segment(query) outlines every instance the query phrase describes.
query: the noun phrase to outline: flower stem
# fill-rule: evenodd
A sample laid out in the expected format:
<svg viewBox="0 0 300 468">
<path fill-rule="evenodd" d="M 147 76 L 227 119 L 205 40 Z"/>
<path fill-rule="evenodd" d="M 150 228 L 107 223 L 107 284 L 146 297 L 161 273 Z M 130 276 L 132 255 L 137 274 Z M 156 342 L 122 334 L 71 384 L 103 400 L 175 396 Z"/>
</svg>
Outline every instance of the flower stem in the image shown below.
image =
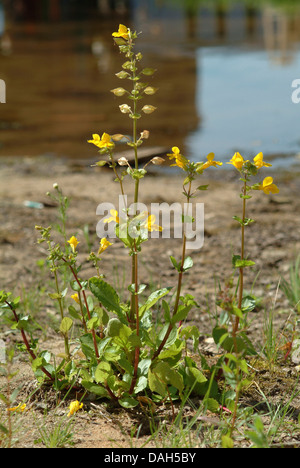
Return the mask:
<svg viewBox="0 0 300 468">
<path fill-rule="evenodd" d="M 181 263 L 181 267 L 178 275 L 178 279 L 177 292 L 172 316 L 174 317 L 178 310 L 181 291 L 182 287 L 182 283 L 184 271 L 184 265 L 186 253 L 186 247 L 187 239 L 185 231 L 183 234 L 182 257 Z M 174 324 L 170 323 L 166 333 L 162 341 L 153 356 L 152 355 L 152 360 L 155 360 L 157 358 L 164 347 L 167 341 L 174 326 Z M 189 188 L 187 193 L 186 191 L 187 201 L 189 207 L 191 196 L 192 196 L 191 191 L 191 182 L 189 182 Z"/>
<path fill-rule="evenodd" d="M 23 329 L 20 329 L 23 341 L 26 347 L 27 351 L 33 360 L 37 359 L 36 358 L 36 356 L 32 349 L 31 349 L 25 333 Z M 17 323 L 19 323 L 19 319 L 17 314 L 16 312 L 9 302 L 5 301 L 5 302 L 11 310 Z M 46 376 L 52 381 L 54 380 L 50 373 L 43 367 L 41 367 L 41 369 Z"/>
<path fill-rule="evenodd" d="M 139 338 L 140 330 L 139 310 L 138 297 L 138 268 L 137 255 L 136 244 L 135 246 L 135 252 L 133 258 L 134 258 L 135 266 L 135 292 L 134 296 L 135 300 L 135 306 L 136 326 L 136 333 Z M 136 385 L 138 368 L 140 353 L 140 349 L 137 345 L 135 351 L 134 372 L 129 394 L 132 394 Z"/>
<path fill-rule="evenodd" d="M 241 260 L 244 260 L 245 254 L 245 231 L 246 209 L 246 199 L 247 198 L 243 198 L 242 218 L 241 233 Z M 239 274 L 239 290 L 238 303 L 238 307 L 241 311 L 242 304 L 244 284 L 244 267 L 240 267 Z M 235 348 L 237 352 L 236 335 L 238 331 L 240 319 L 237 315 L 235 321 L 232 334 L 235 344 Z M 244 186 L 242 192 L 243 196 L 245 197 L 247 192 L 247 182 L 245 179 Z"/>
<path fill-rule="evenodd" d="M 71 357 L 70 356 L 69 342 L 68 337 L 65 333 L 64 337 L 65 351 L 65 352 L 67 359 L 67 361 L 70 361 Z M 57 294 L 60 295 L 60 291 L 58 282 L 58 278 L 56 269 L 54 261 L 52 261 L 52 264 L 54 273 L 56 289 Z M 60 297 L 59 296 L 57 300 L 59 305 L 61 317 L 62 321 L 64 319 L 64 315 L 62 302 L 62 298 Z"/>
<path fill-rule="evenodd" d="M 133 57 L 132 60 L 132 67 L 133 71 L 132 74 L 132 78 L 134 85 L 134 93 L 133 125 L 133 139 L 135 162 L 135 169 L 138 170 L 139 164 L 138 160 L 137 139 L 137 121 L 136 117 L 137 109 L 136 86 L 136 79 L 135 81 L 136 76 L 135 69 L 136 63 Z M 135 282 L 137 271 L 138 264 L 137 259 L 137 254 L 134 254 L 132 258 L 132 284 Z M 135 179 L 134 204 L 135 208 L 134 217 L 136 214 L 136 209 L 139 199 L 139 178 Z M 131 311 L 130 318 L 131 322 L 134 322 L 134 318 L 137 312 L 136 307 L 136 301 L 133 293 L 131 299 Z"/>
<path fill-rule="evenodd" d="M 88 305 L 87 300 L 86 294 L 82 286 L 74 269 L 67 261 L 66 259 L 62 258 L 62 259 L 69 267 L 82 293 L 84 301 L 85 306 L 87 311 L 88 317 L 90 320 L 91 318 L 91 316 Z M 98 360 L 100 359 L 97 343 L 96 338 L 95 330 L 93 328 L 91 331 L 94 345 L 95 353 Z"/>
</svg>

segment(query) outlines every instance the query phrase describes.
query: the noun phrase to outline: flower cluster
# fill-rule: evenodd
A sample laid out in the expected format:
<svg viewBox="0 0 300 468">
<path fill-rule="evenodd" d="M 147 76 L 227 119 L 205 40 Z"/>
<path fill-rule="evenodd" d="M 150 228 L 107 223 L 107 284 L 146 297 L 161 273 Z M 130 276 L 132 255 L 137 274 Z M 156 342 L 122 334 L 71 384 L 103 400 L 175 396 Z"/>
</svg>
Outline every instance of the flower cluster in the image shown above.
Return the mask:
<svg viewBox="0 0 300 468">
<path fill-rule="evenodd" d="M 242 155 L 237 151 L 227 164 L 232 164 L 239 172 L 244 173 L 249 173 L 255 176 L 258 170 L 264 167 L 271 167 L 271 164 L 267 163 L 263 160 L 263 153 L 261 152 L 254 157 L 253 162 L 244 159 Z M 279 189 L 273 182 L 273 177 L 266 177 L 263 182 L 258 185 L 256 189 L 262 190 L 266 194 L 275 194 L 279 193 Z"/>
</svg>

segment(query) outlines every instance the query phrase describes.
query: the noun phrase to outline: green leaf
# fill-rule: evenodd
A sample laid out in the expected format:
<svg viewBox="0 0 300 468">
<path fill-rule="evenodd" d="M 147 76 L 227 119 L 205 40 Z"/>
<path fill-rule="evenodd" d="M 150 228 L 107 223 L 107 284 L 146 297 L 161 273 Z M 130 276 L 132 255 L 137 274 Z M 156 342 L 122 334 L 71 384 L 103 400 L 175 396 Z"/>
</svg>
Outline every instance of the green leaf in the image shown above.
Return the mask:
<svg viewBox="0 0 300 468">
<path fill-rule="evenodd" d="M 194 351 L 195 350 L 196 350 L 198 346 L 199 342 L 200 332 L 198 328 L 194 325 L 192 326 L 188 326 L 181 330 L 180 332 L 180 336 L 187 340 L 192 338 L 193 340 Z"/>
<path fill-rule="evenodd" d="M 132 333 L 132 330 L 127 326 L 123 324 L 120 320 L 116 318 L 113 318 L 109 320 L 107 327 L 107 335 L 110 337 L 117 337 L 123 340 L 128 341 L 128 339 Z"/>
<path fill-rule="evenodd" d="M 204 191 L 208 190 L 209 185 L 204 185 L 197 187 L 197 189 L 195 190 Z"/>
<path fill-rule="evenodd" d="M 164 300 L 163 299 L 162 304 L 164 312 L 164 318 L 167 323 L 169 323 L 171 322 L 170 307 L 168 303 Z"/>
<path fill-rule="evenodd" d="M 234 268 L 243 268 L 248 266 L 252 266 L 256 263 L 250 260 L 246 260 L 244 259 L 242 260 L 240 255 L 233 255 L 232 260 L 232 264 Z"/>
<path fill-rule="evenodd" d="M 150 359 L 143 359 L 139 362 L 138 367 L 139 375 L 144 375 L 145 377 L 148 373 L 150 367 L 152 363 L 152 360 Z"/>
<path fill-rule="evenodd" d="M 78 320 L 82 320 L 82 317 L 81 316 L 73 306 L 69 306 L 68 311 L 71 317 Z"/>
<path fill-rule="evenodd" d="M 105 308 L 109 311 L 122 315 L 119 296 L 112 286 L 107 283 L 98 277 L 95 277 L 90 279 L 89 283 L 90 289 L 92 293 Z"/>
<path fill-rule="evenodd" d="M 100 362 L 96 369 L 95 374 L 95 379 L 97 383 L 106 383 L 106 382 L 112 371 L 111 366 L 108 362 L 104 361 Z"/>
<path fill-rule="evenodd" d="M 193 266 L 193 261 L 191 257 L 187 257 L 184 262 L 183 268 L 183 272 L 185 272 L 192 268 Z"/>
<path fill-rule="evenodd" d="M 60 331 L 63 335 L 67 335 L 73 324 L 73 320 L 72 319 L 68 317 L 64 317 L 61 322 L 60 327 Z"/>
<path fill-rule="evenodd" d="M 184 387 L 183 379 L 180 373 L 174 369 L 173 369 L 165 362 L 159 362 L 155 367 L 152 372 L 156 375 L 159 380 L 167 385 L 168 383 L 176 388 L 177 388 L 180 393 L 183 391 Z"/>
<path fill-rule="evenodd" d="M 132 332 L 132 333 L 128 338 L 128 344 L 133 348 L 137 348 L 137 347 L 141 348 L 142 347 L 142 343 L 140 338 L 141 337 L 137 336 L 136 332 Z"/>
<path fill-rule="evenodd" d="M 101 307 L 97 306 L 94 310 L 94 314 L 96 313 L 97 317 L 98 315 L 100 325 L 104 325 L 105 327 L 108 323 L 109 319 L 109 317 L 106 311 Z"/>
<path fill-rule="evenodd" d="M 166 360 L 170 358 L 174 358 L 180 355 L 179 358 L 181 357 L 181 352 L 185 345 L 184 341 L 179 339 L 174 342 L 174 343 L 167 347 L 162 350 L 158 357 L 161 360 Z"/>
<path fill-rule="evenodd" d="M 192 307 L 193 306 L 183 306 L 185 305 L 178 307 L 178 312 L 172 317 L 171 322 L 174 325 L 178 322 L 184 321 L 187 317 Z"/>
<path fill-rule="evenodd" d="M 195 220 L 193 216 L 186 215 L 182 215 L 182 223 L 193 223 Z"/>
<path fill-rule="evenodd" d="M 250 218 L 245 218 L 244 221 L 239 217 L 238 216 L 234 216 L 233 219 L 234 219 L 242 226 L 246 226 L 254 222 L 255 222 L 255 220 Z"/>
<path fill-rule="evenodd" d="M 238 306 L 233 306 L 232 308 L 232 312 L 233 314 L 241 319 L 243 319 L 243 315 L 242 310 L 237 307 Z"/>
<path fill-rule="evenodd" d="M 143 376 L 142 376 L 138 378 L 135 388 L 135 393 L 137 394 L 141 392 L 146 389 L 148 384 L 148 380 L 147 377 Z"/>
<path fill-rule="evenodd" d="M 0 431 L 7 435 L 8 433 L 9 435 L 9 430 L 1 424 L 0 425 Z"/>
<path fill-rule="evenodd" d="M 137 293 L 135 289 L 135 284 L 131 284 L 128 288 L 129 292 L 130 292 L 135 295 L 140 295 L 147 287 L 147 285 L 146 284 L 142 284 L 138 285 L 138 288 Z"/>
<path fill-rule="evenodd" d="M 81 348 L 83 352 L 86 356 L 91 358 L 95 358 L 95 351 L 93 339 L 91 332 L 80 337 Z M 97 346 L 99 344 L 100 340 L 96 335 Z"/>
<path fill-rule="evenodd" d="M 181 267 L 180 262 L 179 264 L 173 256 L 170 256 L 170 259 L 175 269 L 179 272 L 180 272 Z"/>
<path fill-rule="evenodd" d="M 50 299 L 55 300 L 61 300 L 62 298 L 62 294 L 60 293 L 49 293 L 48 295 Z"/>
<path fill-rule="evenodd" d="M 0 291 L 0 304 L 6 302 L 4 301 L 8 301 L 7 300 L 11 294 L 12 293 L 5 293 L 4 291 Z"/>
<path fill-rule="evenodd" d="M 81 383 L 84 388 L 88 390 L 91 394 L 94 394 L 100 397 L 107 397 L 108 395 L 108 394 L 107 390 L 103 387 L 92 382 L 85 380 L 84 379 Z"/>
<path fill-rule="evenodd" d="M 242 301 L 242 306 L 241 308 L 243 313 L 246 313 L 251 311 L 255 309 L 256 305 L 256 300 L 251 296 L 245 296 Z"/>
<path fill-rule="evenodd" d="M 150 295 L 145 303 L 140 309 L 140 317 L 142 317 L 145 312 L 151 308 L 163 297 L 167 295 L 172 288 L 162 288 L 164 289 L 160 289 L 154 292 Z"/>
<path fill-rule="evenodd" d="M 118 401 L 121 406 L 127 409 L 132 408 L 133 408 L 139 405 L 139 401 L 135 399 L 128 395 L 123 395 L 122 399 L 119 399 Z"/>
<path fill-rule="evenodd" d="M 221 441 L 222 439 L 222 448 L 232 448 L 234 447 L 234 443 L 233 439 L 229 436 L 227 435 L 223 435 Z"/>
<path fill-rule="evenodd" d="M 150 368 L 149 370 L 148 376 L 149 386 L 149 387 L 152 392 L 157 393 L 164 398 L 165 396 L 166 398 L 167 394 L 166 385 L 160 381 L 160 380 L 155 373 L 152 372 Z"/>
<path fill-rule="evenodd" d="M 144 75 L 148 76 L 152 76 L 156 71 L 156 69 L 150 68 L 144 68 L 141 73 Z"/>
<path fill-rule="evenodd" d="M 92 317 L 89 321 L 88 319 L 87 326 L 88 330 L 93 330 L 99 327 L 100 325 L 100 321 L 99 317 Z"/>
<path fill-rule="evenodd" d="M 218 413 L 219 409 L 220 409 L 220 405 L 218 401 L 212 398 L 207 398 L 206 400 L 205 398 L 205 403 L 208 410 L 214 413 Z"/>
</svg>

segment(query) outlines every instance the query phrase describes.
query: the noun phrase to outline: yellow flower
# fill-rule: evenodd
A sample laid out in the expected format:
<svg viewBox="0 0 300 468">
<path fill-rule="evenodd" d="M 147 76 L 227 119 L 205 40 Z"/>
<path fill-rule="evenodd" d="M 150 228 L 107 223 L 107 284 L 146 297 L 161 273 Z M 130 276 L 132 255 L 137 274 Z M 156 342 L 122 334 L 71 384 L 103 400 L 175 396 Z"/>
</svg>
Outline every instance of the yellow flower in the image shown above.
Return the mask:
<svg viewBox="0 0 300 468">
<path fill-rule="evenodd" d="M 236 152 L 234 156 L 232 158 L 228 164 L 230 164 L 234 165 L 235 168 L 240 171 L 245 163 L 248 161 L 244 160 L 240 153 Z"/>
<path fill-rule="evenodd" d="M 259 187 L 259 190 L 261 190 L 266 194 L 271 194 L 269 193 L 275 194 L 279 193 L 279 191 L 278 187 L 274 184 L 273 183 L 273 178 L 271 177 L 266 177 L 262 183 Z"/>
<path fill-rule="evenodd" d="M 72 236 L 68 242 L 70 245 L 72 249 L 73 253 L 75 253 L 76 249 L 76 248 L 79 243 L 76 237 L 74 236 Z"/>
<path fill-rule="evenodd" d="M 218 166 L 222 166 L 223 164 L 222 162 L 214 161 L 215 154 L 214 153 L 210 153 L 207 157 L 207 161 L 208 160 L 201 168 L 201 170 L 207 169 L 208 168 L 212 166 L 216 167 Z"/>
<path fill-rule="evenodd" d="M 101 255 L 108 247 L 112 245 L 112 243 L 110 243 L 106 238 L 102 238 L 104 239 L 101 239 L 100 246 L 98 253 L 98 255 Z"/>
<path fill-rule="evenodd" d="M 125 26 L 121 24 L 120 23 L 118 32 L 116 32 L 112 33 L 112 36 L 115 37 L 120 37 L 126 40 L 128 40 L 129 36 L 129 29 Z"/>
<path fill-rule="evenodd" d="M 80 304 L 80 302 L 78 294 L 77 293 L 71 296 L 71 298 L 78 304 Z"/>
<path fill-rule="evenodd" d="M 76 400 L 76 401 L 71 402 L 69 409 L 69 412 L 68 417 L 69 417 L 73 415 L 81 409 L 82 409 L 83 405 L 83 404 Z"/>
<path fill-rule="evenodd" d="M 263 154 L 261 151 L 254 159 L 254 163 L 257 168 L 259 169 L 263 167 L 271 167 L 272 165 L 263 161 Z"/>
<path fill-rule="evenodd" d="M 155 215 L 150 215 L 147 219 L 143 224 L 143 225 L 147 227 L 148 231 L 153 232 L 153 231 L 157 231 L 162 232 L 163 230 L 163 228 L 155 223 L 156 219 Z"/>
<path fill-rule="evenodd" d="M 11 412 L 15 412 L 19 413 L 24 412 L 26 408 L 26 404 L 20 404 L 17 406 L 12 408 L 8 408 L 7 411 Z"/>
<path fill-rule="evenodd" d="M 172 164 L 171 166 L 176 166 L 186 171 L 187 165 L 190 162 L 184 156 L 180 154 L 180 151 L 178 147 L 173 147 L 172 149 L 173 153 L 167 155 L 169 158 L 171 160 L 175 158 L 176 164 Z"/>
<path fill-rule="evenodd" d="M 93 134 L 93 138 L 92 140 L 88 140 L 88 143 L 91 143 L 101 149 L 105 148 L 110 149 L 114 147 L 115 146 L 111 139 L 111 137 L 109 134 L 105 133 L 104 132 L 101 138 L 100 137 L 98 134 Z"/>
<path fill-rule="evenodd" d="M 104 219 L 105 224 L 106 223 L 115 222 L 118 224 L 120 224 L 120 220 L 118 214 L 119 213 L 115 210 L 114 209 L 110 210 L 111 217 L 110 218 Z"/>
</svg>

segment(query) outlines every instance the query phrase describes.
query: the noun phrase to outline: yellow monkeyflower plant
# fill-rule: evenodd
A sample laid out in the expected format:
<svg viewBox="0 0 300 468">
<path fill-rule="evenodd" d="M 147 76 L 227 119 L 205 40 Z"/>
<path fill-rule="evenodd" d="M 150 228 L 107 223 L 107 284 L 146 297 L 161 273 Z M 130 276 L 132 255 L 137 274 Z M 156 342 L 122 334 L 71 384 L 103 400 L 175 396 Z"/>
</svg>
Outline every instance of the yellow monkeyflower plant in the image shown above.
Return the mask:
<svg viewBox="0 0 300 468">
<path fill-rule="evenodd" d="M 176 166 L 184 170 L 186 170 L 189 162 L 180 152 L 180 149 L 176 146 L 172 148 L 172 153 L 171 153 L 167 155 L 171 161 L 172 160 L 175 159 L 175 164 L 170 165 L 172 166 Z"/>
<path fill-rule="evenodd" d="M 88 143 L 94 144 L 96 146 L 101 149 L 113 149 L 115 145 L 111 137 L 108 133 L 103 133 L 102 137 L 101 138 L 99 134 L 93 134 L 93 138 L 92 140 L 88 140 Z"/>
<path fill-rule="evenodd" d="M 271 167 L 272 165 L 268 163 L 264 162 L 263 157 L 263 153 L 261 152 L 256 156 L 255 156 L 253 161 L 255 166 L 259 169 L 263 167 Z"/>
<path fill-rule="evenodd" d="M 120 220 L 118 212 L 116 210 L 112 209 L 111 211 L 110 209 L 110 217 L 103 220 L 105 223 L 109 223 L 114 222 L 118 224 L 120 224 Z"/>
<path fill-rule="evenodd" d="M 269 195 L 270 194 L 275 194 L 279 193 L 279 189 L 273 182 L 273 178 L 271 177 L 266 177 L 263 181 L 259 186 L 259 190 L 262 190 L 265 194 Z"/>
<path fill-rule="evenodd" d="M 72 295 L 71 298 L 78 304 L 80 304 L 80 301 L 78 293 L 76 293 Z"/>
<path fill-rule="evenodd" d="M 107 238 L 102 238 L 100 242 L 100 247 L 98 253 L 98 255 L 100 255 L 105 251 L 106 251 L 109 246 L 113 245 L 112 243 L 107 240 Z"/>
<path fill-rule="evenodd" d="M 254 190 L 261 190 L 267 194 L 275 194 L 279 193 L 279 189 L 273 182 L 273 177 L 268 177 L 260 184 L 250 184 L 251 177 L 257 175 L 260 169 L 264 167 L 271 167 L 271 164 L 264 162 L 262 152 L 255 156 L 252 163 L 250 160 L 246 160 L 237 151 L 228 164 L 231 164 L 239 171 L 243 185 L 240 197 L 242 200 L 242 217 L 234 216 L 234 219 L 241 225 L 241 255 L 233 255 L 233 267 L 239 271 L 239 282 L 238 301 L 235 308 L 231 309 L 235 316 L 235 320 L 232 333 L 235 349 L 237 351 L 239 347 L 237 339 L 240 321 L 243 316 L 243 310 L 244 272 L 244 268 L 255 265 L 255 262 L 254 262 L 245 257 L 245 227 L 250 225 L 254 220 L 246 216 L 246 209 L 247 201 L 252 198 L 251 192 Z"/>
<path fill-rule="evenodd" d="M 73 252 L 74 254 L 76 251 L 76 249 L 79 243 L 80 243 L 75 236 L 72 236 L 68 241 L 68 242 L 70 245 Z"/>
<path fill-rule="evenodd" d="M 126 40 L 128 40 L 130 31 L 125 25 L 121 24 L 120 24 L 117 32 L 113 32 L 112 35 L 115 38 L 122 38 Z"/>
<path fill-rule="evenodd" d="M 77 400 L 75 401 L 73 401 L 70 403 L 68 417 L 70 417 L 76 414 L 79 410 L 83 408 L 83 403 L 81 403 Z"/>
<path fill-rule="evenodd" d="M 242 217 L 233 217 L 241 225 L 241 253 L 232 257 L 234 271 L 239 270 L 239 282 L 230 308 L 225 309 L 226 315 L 221 325 L 214 328 L 213 337 L 217 345 L 225 349 L 227 355 L 212 367 L 202 359 L 194 359 L 189 344 L 193 345 L 194 355 L 198 353 L 200 330 L 186 321 L 191 310 L 199 307 L 194 297 L 183 291 L 184 277 L 193 267 L 193 260 L 188 254 L 189 229 L 195 222 L 193 215 L 194 201 L 209 185 L 194 185 L 195 181 L 210 169 L 220 168 L 223 163 L 216 160 L 214 152 L 209 153 L 203 161 L 193 161 L 184 156 L 178 146 L 172 146 L 172 151 L 163 158 L 155 156 L 142 168 L 138 149 L 149 139 L 150 133 L 139 124 L 143 117 L 150 118 L 157 108 L 147 101 L 157 90 L 151 82 L 156 69 L 142 66 L 143 55 L 134 49 L 138 34 L 120 23 L 118 31 L 113 33 L 114 40 L 125 60 L 121 71 L 115 74 L 125 85 L 112 90 L 114 95 L 122 99 L 122 104 L 115 108 L 130 125 L 130 130 L 110 136 L 107 132 L 94 133 L 88 143 L 96 147 L 104 158 L 95 165 L 100 167 L 107 164 L 113 171 L 123 205 L 119 210 L 113 209 L 101 220 L 108 230 L 99 235 L 96 253 L 91 252 L 93 244 L 87 242 L 91 260 L 96 268 L 96 274 L 90 277 L 77 255 L 78 239 L 73 235 L 68 240 L 65 212 L 68 204 L 64 204 L 63 233 L 63 247 L 52 240 L 52 227 L 35 226 L 40 235 L 37 243 L 44 243 L 47 248 L 47 263 L 50 267 L 53 280 L 49 298 L 55 301 L 60 319 L 57 331 L 64 343 L 64 352 L 55 357 L 52 352 L 42 351 L 28 337 L 28 317 L 16 312 L 20 301 L 12 298 L 11 294 L 0 290 L 0 310 L 20 333 L 38 382 L 50 384 L 59 392 L 76 388 L 76 392 L 91 393 L 98 398 L 105 398 L 126 409 L 138 407 L 142 397 L 149 399 L 151 408 L 156 403 L 169 401 L 174 411 L 174 400 L 184 400 L 192 393 L 205 400 L 205 405 L 218 411 L 222 402 L 220 396 L 216 369 L 229 373 L 238 364 L 242 370 L 247 367 L 240 357 L 239 352 L 248 352 L 240 328 L 240 323 L 249 305 L 244 299 L 244 268 L 254 264 L 245 254 L 245 227 L 254 221 L 247 217 L 246 204 L 255 190 L 272 196 L 280 191 L 271 177 L 266 177 L 261 184 L 250 184 L 251 177 L 270 166 L 259 152 L 252 162 L 236 152 L 229 162 L 239 173 L 243 186 L 240 195 L 242 202 Z M 149 292 L 149 285 L 141 283 L 140 262 L 144 242 L 165 235 L 164 222 L 159 225 L 147 206 L 141 208 L 140 192 L 150 164 L 162 165 L 167 159 L 184 174 L 179 194 L 184 196 L 184 212 L 181 217 L 182 243 L 179 258 L 169 256 L 176 273 L 175 283 Z M 125 248 L 130 266 L 125 290 L 120 294 L 104 275 L 105 251 L 119 242 Z M 126 145 L 126 149 L 132 152 L 132 158 L 115 153 L 115 142 Z M 70 404 L 68 417 L 75 415 L 84 405 L 76 400 Z M 130 196 L 126 197 L 123 182 L 125 178 L 131 186 Z M 65 197 L 55 183 L 54 189 L 62 201 Z M 239 385 L 233 389 L 238 396 Z M 147 98 L 146 104 L 140 103 Z"/>
<path fill-rule="evenodd" d="M 146 226 L 149 232 L 157 231 L 161 232 L 163 231 L 163 227 L 159 226 L 160 225 L 155 224 L 156 219 L 155 215 L 150 215 L 147 219 L 147 220 L 142 224 Z"/>
<path fill-rule="evenodd" d="M 244 160 L 243 156 L 238 152 L 236 152 L 229 162 L 226 164 L 232 164 L 237 170 L 241 171 L 245 163 L 249 162 L 245 160 Z"/>
<path fill-rule="evenodd" d="M 8 410 L 6 411 L 17 413 L 21 413 L 25 412 L 25 411 L 27 407 L 27 405 L 25 404 L 21 404 L 21 402 L 18 406 L 6 409 Z"/>
<path fill-rule="evenodd" d="M 213 167 L 222 166 L 223 164 L 222 162 L 216 161 L 214 160 L 215 156 L 215 154 L 213 153 L 209 153 L 211 154 L 207 155 L 207 162 L 203 164 L 204 165 L 200 168 L 203 170 L 208 169 L 206 168 Z"/>
</svg>

